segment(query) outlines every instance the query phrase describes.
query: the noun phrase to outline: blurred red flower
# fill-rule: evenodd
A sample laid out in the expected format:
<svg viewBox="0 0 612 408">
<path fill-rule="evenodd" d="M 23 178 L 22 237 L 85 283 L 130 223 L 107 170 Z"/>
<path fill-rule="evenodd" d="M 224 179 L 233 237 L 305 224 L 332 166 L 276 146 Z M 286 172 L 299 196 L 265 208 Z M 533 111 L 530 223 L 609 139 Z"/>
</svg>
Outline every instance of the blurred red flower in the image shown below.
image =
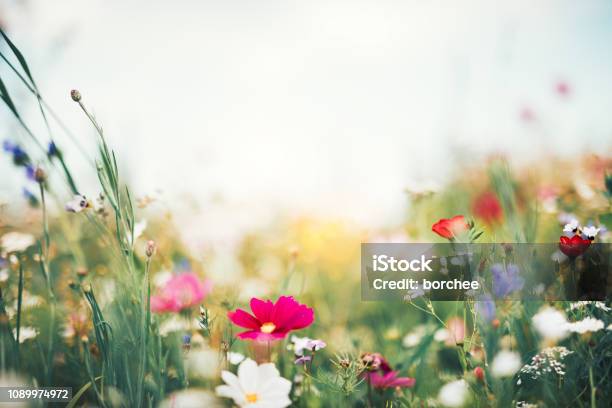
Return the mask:
<svg viewBox="0 0 612 408">
<path fill-rule="evenodd" d="M 439 221 L 432 225 L 432 231 L 444 238 L 448 239 L 452 239 L 457 235 L 463 233 L 469 229 L 469 225 L 465 219 L 464 215 L 458 215 L 448 219 L 440 219 Z"/>
<path fill-rule="evenodd" d="M 494 193 L 490 191 L 485 191 L 485 192 L 476 197 L 472 205 L 472 211 L 475 216 L 483 220 L 486 224 L 490 225 L 501 222 L 503 218 L 503 210 L 500 201 Z"/>
</svg>

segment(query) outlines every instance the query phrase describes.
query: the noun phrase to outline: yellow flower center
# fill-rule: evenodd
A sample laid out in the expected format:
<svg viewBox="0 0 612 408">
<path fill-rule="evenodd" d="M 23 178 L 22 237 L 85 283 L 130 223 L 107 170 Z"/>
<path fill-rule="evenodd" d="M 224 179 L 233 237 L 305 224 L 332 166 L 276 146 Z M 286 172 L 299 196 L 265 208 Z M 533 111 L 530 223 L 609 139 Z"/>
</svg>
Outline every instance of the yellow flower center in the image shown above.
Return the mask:
<svg viewBox="0 0 612 408">
<path fill-rule="evenodd" d="M 254 403 L 258 401 L 258 395 L 254 393 L 250 393 L 245 395 L 245 398 L 248 403 Z"/>
<path fill-rule="evenodd" d="M 268 334 L 273 332 L 274 331 L 276 327 L 274 323 L 270 322 L 268 322 L 263 324 L 262 323 L 261 329 L 260 327 L 261 332 Z"/>
</svg>

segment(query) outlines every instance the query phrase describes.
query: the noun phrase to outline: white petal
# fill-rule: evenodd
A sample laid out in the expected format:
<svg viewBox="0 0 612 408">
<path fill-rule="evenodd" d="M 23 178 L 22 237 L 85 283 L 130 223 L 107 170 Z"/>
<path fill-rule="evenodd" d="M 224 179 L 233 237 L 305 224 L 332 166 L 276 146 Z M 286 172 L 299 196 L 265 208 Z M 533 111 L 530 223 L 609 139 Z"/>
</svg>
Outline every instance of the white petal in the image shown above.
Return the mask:
<svg viewBox="0 0 612 408">
<path fill-rule="evenodd" d="M 221 385 L 216 387 L 215 391 L 217 395 L 222 397 L 231 398 L 236 404 L 241 405 L 245 404 L 246 401 L 244 396 L 240 390 L 226 385 Z"/>
<path fill-rule="evenodd" d="M 241 386 L 238 377 L 234 374 L 228 371 L 224 370 L 221 372 L 221 376 L 225 383 L 231 387 L 233 387 L 237 389 L 241 389 Z"/>
<path fill-rule="evenodd" d="M 253 393 L 257 391 L 258 379 L 258 366 L 256 362 L 251 359 L 246 359 L 239 365 L 238 370 L 238 378 L 242 389 L 244 393 Z"/>
<path fill-rule="evenodd" d="M 277 396 L 282 395 L 287 396 L 291 390 L 292 382 L 282 377 L 278 377 L 268 381 L 263 388 L 262 386 L 259 391 L 263 399 L 271 396 Z"/>
<path fill-rule="evenodd" d="M 258 404 L 249 405 L 249 408 L 283 408 L 287 407 L 291 405 L 291 400 L 286 396 L 281 397 L 277 397 L 270 399 L 264 398 L 256 403 Z"/>
</svg>

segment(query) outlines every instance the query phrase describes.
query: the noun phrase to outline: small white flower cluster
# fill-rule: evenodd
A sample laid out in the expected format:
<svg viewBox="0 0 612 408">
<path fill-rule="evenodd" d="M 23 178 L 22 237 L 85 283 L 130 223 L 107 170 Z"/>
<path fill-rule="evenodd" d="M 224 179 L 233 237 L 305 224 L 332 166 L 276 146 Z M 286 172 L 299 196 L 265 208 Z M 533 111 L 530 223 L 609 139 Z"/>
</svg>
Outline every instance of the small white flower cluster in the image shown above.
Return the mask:
<svg viewBox="0 0 612 408">
<path fill-rule="evenodd" d="M 599 309 L 606 312 L 612 311 L 612 308 L 608 307 L 604 302 L 600 301 L 580 301 L 576 302 L 572 302 L 569 306 L 567 310 L 568 311 L 581 310 L 586 308 L 591 305 L 595 308 Z"/>
<path fill-rule="evenodd" d="M 586 318 L 580 321 L 567 323 L 567 327 L 570 332 L 582 334 L 589 332 L 596 332 L 604 328 L 604 322 L 598 319 L 590 317 L 586 317 Z"/>
<path fill-rule="evenodd" d="M 521 368 L 520 373 L 528 375 L 533 379 L 537 379 L 543 375 L 551 373 L 554 373 L 561 378 L 563 378 L 565 374 L 565 365 L 561 362 L 567 355 L 574 353 L 561 345 L 556 347 L 546 348 L 532 358 L 531 362 Z M 521 385 L 521 379 L 519 378 L 517 385 Z"/>
</svg>

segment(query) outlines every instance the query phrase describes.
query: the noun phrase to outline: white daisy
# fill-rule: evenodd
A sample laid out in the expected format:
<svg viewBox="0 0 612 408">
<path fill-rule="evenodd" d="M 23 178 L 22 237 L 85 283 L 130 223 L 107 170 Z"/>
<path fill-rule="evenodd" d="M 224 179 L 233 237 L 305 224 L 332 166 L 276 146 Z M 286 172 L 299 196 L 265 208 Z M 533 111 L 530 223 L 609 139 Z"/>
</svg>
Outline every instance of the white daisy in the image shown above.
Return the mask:
<svg viewBox="0 0 612 408">
<path fill-rule="evenodd" d="M 469 397 L 469 386 L 465 380 L 461 379 L 447 383 L 441 388 L 438 394 L 438 401 L 444 406 L 454 408 L 458 408 L 463 406 L 466 404 Z"/>
<path fill-rule="evenodd" d="M 598 319 L 590 317 L 586 317 L 586 318 L 580 321 L 568 323 L 566 328 L 571 332 L 583 334 L 589 332 L 595 332 L 600 330 L 604 328 L 604 322 Z"/>
<path fill-rule="evenodd" d="M 556 309 L 549 306 L 544 306 L 537 314 L 532 317 L 532 322 L 536 330 L 544 339 L 556 341 L 564 339 L 568 334 L 567 321 L 564 313 Z"/>
<path fill-rule="evenodd" d="M 491 365 L 491 371 L 494 377 L 510 377 L 514 375 L 521 367 L 521 358 L 518 353 L 506 350 L 502 350 L 495 356 Z"/>
<path fill-rule="evenodd" d="M 250 359 L 246 359 L 238 366 L 238 376 L 232 373 L 224 370 L 221 375 L 226 385 L 216 386 L 216 394 L 222 397 L 231 398 L 238 407 L 252 407 L 283 408 L 289 406 L 291 402 L 289 395 L 292 385 L 290 381 L 280 376 L 279 372 L 273 363 L 266 363 L 259 365 L 254 361 Z"/>
<path fill-rule="evenodd" d="M 38 333 L 37 329 L 27 326 L 23 326 L 25 327 L 20 327 L 19 339 L 19 343 L 23 343 L 28 340 L 33 339 L 37 337 Z M 16 338 L 17 335 L 17 331 L 15 327 L 13 330 L 13 334 Z"/>
<path fill-rule="evenodd" d="M 35 243 L 35 239 L 33 235 L 14 231 L 4 234 L 0 239 L 0 247 L 7 253 L 21 252 L 25 250 L 31 246 Z"/>
</svg>

